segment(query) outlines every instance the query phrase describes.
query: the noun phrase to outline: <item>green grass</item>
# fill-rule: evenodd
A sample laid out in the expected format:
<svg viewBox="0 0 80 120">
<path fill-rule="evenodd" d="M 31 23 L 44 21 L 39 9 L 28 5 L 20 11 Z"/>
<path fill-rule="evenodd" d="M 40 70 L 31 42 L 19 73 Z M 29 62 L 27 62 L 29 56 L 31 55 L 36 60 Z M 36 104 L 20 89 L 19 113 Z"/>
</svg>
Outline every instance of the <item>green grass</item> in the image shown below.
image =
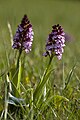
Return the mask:
<svg viewBox="0 0 80 120">
<path fill-rule="evenodd" d="M 8 21 L 11 24 L 13 35 L 15 34 L 17 27 L 17 26 L 20 22 L 24 14 L 27 14 L 30 20 L 33 25 L 34 35 L 34 39 L 32 47 L 32 51 L 28 54 L 26 56 L 25 52 L 22 57 L 22 61 L 24 56 L 25 56 L 25 60 L 23 62 L 25 67 L 24 68 L 24 75 L 22 78 L 21 83 L 22 81 L 21 90 L 22 90 L 24 94 L 20 94 L 21 97 L 26 99 L 26 102 L 27 106 L 30 105 L 30 109 L 28 106 L 24 111 L 24 107 L 20 112 L 21 112 L 25 115 L 24 116 L 23 120 L 30 120 L 32 119 L 30 115 L 31 115 L 32 105 L 34 108 L 34 120 L 79 120 L 80 118 L 80 13 L 79 15 L 80 7 L 80 2 L 75 0 L 74 1 L 62 0 L 5 0 L 7 1 L 0 0 L 0 76 L 8 71 L 9 68 L 14 67 L 14 62 L 16 59 L 14 54 L 15 50 L 12 50 L 9 31 L 7 25 Z M 36 87 L 42 76 L 48 62 L 48 58 L 43 57 L 42 55 L 45 51 L 45 43 L 49 33 L 50 33 L 52 29 L 52 25 L 56 24 L 59 23 L 63 27 L 65 32 L 72 36 L 72 41 L 67 43 L 66 44 L 65 50 L 63 55 L 63 59 L 59 62 L 56 57 L 52 62 L 51 67 L 52 69 L 56 69 L 50 75 L 47 87 L 47 97 L 46 95 L 47 100 L 45 102 L 41 101 L 36 108 L 33 106 L 31 101 L 30 101 L 34 86 Z M 0 77 L 0 91 L 1 89 L 0 96 L 0 109 L 1 115 L 4 108 L 4 100 L 3 102 L 4 96 L 4 84 L 6 77 L 5 76 Z M 11 114 L 10 110 L 8 114 L 9 119 L 19 120 L 20 114 L 19 112 L 18 114 L 18 109 L 17 107 L 15 114 L 15 115 Z M 76 65 L 75 70 L 74 67 L 75 63 Z M 64 86 L 67 85 L 66 87 Z"/>
</svg>

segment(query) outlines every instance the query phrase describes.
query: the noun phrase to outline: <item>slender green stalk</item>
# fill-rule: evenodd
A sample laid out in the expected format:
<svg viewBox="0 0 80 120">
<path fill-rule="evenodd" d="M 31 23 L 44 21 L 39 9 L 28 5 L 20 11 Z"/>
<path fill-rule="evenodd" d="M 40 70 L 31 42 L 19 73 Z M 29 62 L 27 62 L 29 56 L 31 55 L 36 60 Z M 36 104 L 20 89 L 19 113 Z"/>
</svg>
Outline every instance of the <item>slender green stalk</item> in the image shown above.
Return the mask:
<svg viewBox="0 0 80 120">
<path fill-rule="evenodd" d="M 53 53 L 50 57 L 50 59 L 47 67 L 43 76 L 41 80 L 41 82 L 44 81 L 45 78 L 47 74 L 51 64 L 53 57 Z"/>
<path fill-rule="evenodd" d="M 50 67 L 53 57 L 53 53 L 50 57 L 50 59 L 47 67 L 42 77 L 41 81 L 38 85 L 34 93 L 34 102 L 36 102 L 36 100 L 40 97 L 40 93 L 41 93 L 47 81 L 46 77 L 48 73 L 48 71 Z"/>
<path fill-rule="evenodd" d="M 16 73 L 13 81 L 15 82 L 13 82 L 15 86 L 13 86 L 14 91 L 14 95 L 17 97 L 18 97 L 18 93 L 20 90 L 20 82 L 21 74 L 21 70 L 20 59 L 22 51 L 22 47 L 19 51 L 19 55 L 18 56 L 16 65 L 16 69 L 15 73 Z M 17 87 L 17 91 L 16 89 Z M 15 89 L 15 87 L 16 87 L 16 88 Z M 18 92 L 18 90 L 19 90 L 19 91 Z"/>
<path fill-rule="evenodd" d="M 51 64 L 51 63 L 53 56 L 53 54 L 50 58 L 50 60 L 48 66 L 46 70 L 46 74 L 44 75 L 46 75 L 48 71 Z M 44 91 L 44 102 L 46 99 L 46 86 L 45 84 Z"/>
<path fill-rule="evenodd" d="M 16 68 L 17 72 L 17 77 L 16 86 L 19 93 L 20 93 L 20 84 L 21 72 L 21 66 L 20 59 L 22 51 L 22 47 L 19 51 L 19 55 L 17 60 L 17 64 Z M 17 92 L 16 90 L 16 94 L 17 96 Z"/>
<path fill-rule="evenodd" d="M 22 51 L 22 49 L 19 50 L 19 55 L 17 60 L 17 64 L 16 69 L 19 69 L 19 62 Z"/>
<path fill-rule="evenodd" d="M 50 57 L 50 59 L 47 67 L 45 72 L 44 77 L 44 79 L 49 69 L 53 58 L 53 53 Z"/>
<path fill-rule="evenodd" d="M 18 75 L 17 88 L 17 89 L 20 94 L 20 86 L 21 74 L 22 71 L 21 66 L 21 62 L 20 60 L 19 65 Z"/>
</svg>

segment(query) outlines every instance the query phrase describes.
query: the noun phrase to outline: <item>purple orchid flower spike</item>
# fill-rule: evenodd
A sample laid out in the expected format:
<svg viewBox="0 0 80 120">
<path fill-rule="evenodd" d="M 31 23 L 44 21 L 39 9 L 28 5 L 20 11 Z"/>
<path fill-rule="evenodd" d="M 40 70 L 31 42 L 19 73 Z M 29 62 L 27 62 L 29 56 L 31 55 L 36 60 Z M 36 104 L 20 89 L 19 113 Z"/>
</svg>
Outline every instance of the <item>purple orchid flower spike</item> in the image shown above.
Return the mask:
<svg viewBox="0 0 80 120">
<path fill-rule="evenodd" d="M 26 53 L 30 53 L 28 52 L 31 51 L 32 44 L 33 38 L 34 33 L 33 32 L 32 25 L 28 19 L 27 15 L 24 15 L 23 19 L 22 20 L 20 25 L 18 25 L 18 28 L 15 35 L 13 39 L 13 43 L 12 48 L 20 50 L 21 48 L 21 50 L 25 50 Z"/>
<path fill-rule="evenodd" d="M 65 45 L 65 34 L 63 28 L 58 24 L 51 27 L 53 28 L 52 32 L 49 34 L 46 44 L 46 52 L 42 55 L 46 56 L 50 55 L 49 56 L 53 55 L 58 56 L 56 57 L 60 60 L 62 58 L 62 54 L 64 51 L 64 49 L 63 49 Z"/>
</svg>

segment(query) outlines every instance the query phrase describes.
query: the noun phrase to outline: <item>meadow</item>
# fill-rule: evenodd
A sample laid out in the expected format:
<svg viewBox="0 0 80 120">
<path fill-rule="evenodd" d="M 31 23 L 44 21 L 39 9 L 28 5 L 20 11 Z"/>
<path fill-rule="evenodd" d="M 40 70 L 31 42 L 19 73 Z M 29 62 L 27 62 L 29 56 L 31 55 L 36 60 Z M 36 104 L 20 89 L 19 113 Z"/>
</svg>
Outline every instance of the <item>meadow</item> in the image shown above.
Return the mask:
<svg viewBox="0 0 80 120">
<path fill-rule="evenodd" d="M 0 120 L 79 120 L 80 118 L 80 47 L 80 11 L 80 2 L 76 0 L 21 0 L 0 0 Z M 17 50 L 12 49 L 11 36 L 8 26 L 8 24 L 11 25 L 12 33 L 13 37 L 16 32 L 17 26 L 19 25 L 24 14 L 27 14 L 28 18 L 33 26 L 34 36 L 31 53 L 27 54 L 23 51 L 21 58 L 19 69 L 18 80 L 17 80 L 16 79 L 13 74 L 14 74 L 15 66 L 17 60 L 18 52 Z M 45 51 L 45 46 L 48 35 L 51 31 L 52 30 L 52 26 L 56 24 L 60 24 L 64 29 L 65 33 L 67 33 L 69 38 L 68 39 L 65 46 L 63 55 L 61 60 L 59 60 L 55 56 L 51 64 L 50 69 L 46 76 L 46 84 L 45 82 L 46 88 L 46 98 L 44 101 L 44 88 L 43 84 L 39 85 L 40 81 L 44 81 L 44 72 L 47 66 L 49 59 L 48 57 L 44 57 L 43 54 Z M 18 90 L 16 86 L 16 93 L 17 94 L 13 95 L 10 86 L 14 86 L 13 81 L 14 78 L 19 84 L 18 85 L 19 89 Z M 13 76 L 10 76 L 10 74 L 13 75 Z"/>
</svg>

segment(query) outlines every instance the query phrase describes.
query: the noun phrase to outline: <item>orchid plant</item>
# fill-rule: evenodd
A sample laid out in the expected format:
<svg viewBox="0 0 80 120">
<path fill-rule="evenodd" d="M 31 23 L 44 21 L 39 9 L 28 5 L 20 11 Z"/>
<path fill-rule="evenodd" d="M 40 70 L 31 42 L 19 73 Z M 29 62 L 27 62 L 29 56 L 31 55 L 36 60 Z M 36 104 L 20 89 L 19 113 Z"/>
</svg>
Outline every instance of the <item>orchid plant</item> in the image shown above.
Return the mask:
<svg viewBox="0 0 80 120">
<path fill-rule="evenodd" d="M 47 67 L 45 69 L 40 81 L 36 87 L 37 88 L 31 88 L 31 100 L 29 105 L 32 107 L 30 107 L 31 109 L 31 113 L 30 111 L 31 115 L 30 120 L 33 120 L 34 116 L 34 111 L 37 107 L 41 100 L 42 101 L 44 102 L 46 99 L 46 88 L 47 90 L 46 86 L 48 79 L 52 71 L 52 69 L 50 69 L 50 67 L 54 56 L 55 58 L 55 56 L 59 59 L 57 60 L 61 60 L 63 52 L 64 52 L 65 40 L 65 33 L 62 27 L 59 24 L 52 26 L 52 30 L 50 34 L 49 34 L 46 42 L 46 46 L 45 48 L 46 52 L 42 55 L 46 57 L 49 56 L 49 61 Z M 23 102 L 23 99 L 19 98 L 20 97 L 19 95 L 21 90 L 20 89 L 21 72 L 21 66 L 22 68 L 21 60 L 21 56 L 23 53 L 21 52 L 25 51 L 27 55 L 31 50 L 32 45 L 33 41 L 34 32 L 33 31 L 32 25 L 29 20 L 27 16 L 28 15 L 24 15 L 24 17 L 23 17 L 21 22 L 18 26 L 17 30 L 13 38 L 13 43 L 12 48 L 17 50 L 18 51 L 18 55 L 17 59 L 16 66 L 13 73 L 12 74 L 10 70 L 10 73 L 12 77 L 10 79 L 13 78 L 12 81 L 12 85 L 11 83 L 12 89 L 11 93 L 9 90 L 9 94 L 8 98 L 6 95 L 6 99 L 9 99 L 8 103 L 14 104 L 15 106 L 15 102 L 16 103 L 22 106 L 20 107 L 24 109 L 23 105 L 24 107 L 25 105 L 20 102 Z M 7 115 L 6 115 L 7 113 L 5 112 L 5 120 L 7 120 Z M 9 79 L 8 75 L 7 74 L 7 78 L 9 82 Z M 7 104 L 5 107 L 5 111 L 8 111 L 6 109 Z M 6 94 L 7 96 L 8 91 L 6 87 L 7 92 Z"/>
</svg>

